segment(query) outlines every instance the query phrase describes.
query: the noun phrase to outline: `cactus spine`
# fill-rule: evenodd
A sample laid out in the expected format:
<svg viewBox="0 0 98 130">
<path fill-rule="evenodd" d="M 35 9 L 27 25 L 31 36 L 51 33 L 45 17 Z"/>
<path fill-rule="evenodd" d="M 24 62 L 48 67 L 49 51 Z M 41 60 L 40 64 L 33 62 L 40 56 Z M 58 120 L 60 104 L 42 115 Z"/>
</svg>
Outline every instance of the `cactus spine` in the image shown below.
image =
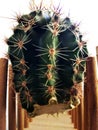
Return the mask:
<svg viewBox="0 0 98 130">
<path fill-rule="evenodd" d="M 87 57 L 88 53 L 87 49 L 86 42 L 82 41 L 82 35 L 79 30 L 77 24 L 72 23 L 69 17 L 61 19 L 60 15 L 57 11 L 44 10 L 40 8 L 33 11 L 29 14 L 17 18 L 18 24 L 15 28 L 13 34 L 7 41 L 9 48 L 8 53 L 13 67 L 14 77 L 15 90 L 20 93 L 20 99 L 23 107 L 29 112 L 33 112 L 35 104 L 44 105 L 60 104 L 59 103 L 65 104 L 65 109 L 73 108 L 77 106 L 79 103 L 81 84 L 83 82 L 85 69 L 85 58 Z"/>
</svg>

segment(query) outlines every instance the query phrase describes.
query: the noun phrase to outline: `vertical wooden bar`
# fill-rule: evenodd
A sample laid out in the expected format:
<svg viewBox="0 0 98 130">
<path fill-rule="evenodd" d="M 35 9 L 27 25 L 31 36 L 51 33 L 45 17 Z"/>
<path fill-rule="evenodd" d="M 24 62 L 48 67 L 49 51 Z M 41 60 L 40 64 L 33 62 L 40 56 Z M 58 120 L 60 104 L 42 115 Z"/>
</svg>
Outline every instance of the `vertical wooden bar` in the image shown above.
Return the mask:
<svg viewBox="0 0 98 130">
<path fill-rule="evenodd" d="M 79 107 L 75 108 L 75 127 L 77 130 L 78 126 L 78 108 Z"/>
<path fill-rule="evenodd" d="M 19 93 L 18 95 L 17 93 L 18 97 L 17 95 L 18 99 L 18 130 L 24 130 L 24 109 L 22 109 L 22 107 L 19 99 L 20 99 Z"/>
<path fill-rule="evenodd" d="M 68 113 L 69 113 L 70 116 L 72 113 L 71 109 Z"/>
<path fill-rule="evenodd" d="M 96 52 L 97 64 L 98 66 L 98 45 L 96 48 Z"/>
<path fill-rule="evenodd" d="M 9 69 L 9 130 L 15 130 L 16 128 L 16 99 L 15 95 L 17 95 L 15 93 L 13 81 L 13 74 L 12 67 L 10 64 Z"/>
<path fill-rule="evenodd" d="M 89 86 L 87 86 L 87 75 L 86 73 L 86 78 L 84 84 L 84 130 L 88 130 L 88 93 L 89 89 L 88 91 Z"/>
<path fill-rule="evenodd" d="M 8 64 L 8 60 L 3 58 L 1 58 L 0 61 L 0 130 L 6 130 L 6 97 L 7 83 L 7 74 Z"/>
<path fill-rule="evenodd" d="M 26 109 L 25 111 L 24 109 L 24 128 L 28 128 L 29 126 L 29 119 L 27 113 Z"/>
<path fill-rule="evenodd" d="M 98 45 L 96 48 L 96 53 L 97 65 L 97 86 L 98 84 Z"/>
<path fill-rule="evenodd" d="M 77 129 L 78 123 L 78 114 L 77 116 L 78 112 L 76 107 L 75 109 L 72 110 L 72 123 L 74 123 L 74 128 Z"/>
<path fill-rule="evenodd" d="M 72 123 L 74 123 L 73 118 L 73 110 L 71 110 L 71 117 Z"/>
<path fill-rule="evenodd" d="M 84 130 L 84 94 L 81 102 L 81 130 Z M 84 91 L 84 90 L 83 89 L 83 91 Z"/>
<path fill-rule="evenodd" d="M 83 98 L 82 97 L 81 102 L 78 107 L 78 130 L 84 130 L 83 126 L 84 128 L 84 118 L 83 120 L 84 114 L 83 102 Z"/>
<path fill-rule="evenodd" d="M 76 108 L 72 110 L 72 123 L 74 124 L 74 128 L 77 128 L 77 122 L 76 124 L 77 117 L 76 112 Z"/>
<path fill-rule="evenodd" d="M 87 110 L 88 114 L 88 129 L 85 130 L 98 130 L 98 91 L 97 80 L 97 76 L 96 72 L 97 72 L 96 68 L 96 64 L 95 57 L 88 57 L 87 60 L 87 79 L 88 93 L 87 91 L 88 97 L 88 112 Z"/>
<path fill-rule="evenodd" d="M 73 109 L 72 112 L 72 123 L 75 123 L 75 109 Z"/>
<path fill-rule="evenodd" d="M 32 122 L 33 120 L 30 116 L 29 118 L 29 122 Z"/>
</svg>

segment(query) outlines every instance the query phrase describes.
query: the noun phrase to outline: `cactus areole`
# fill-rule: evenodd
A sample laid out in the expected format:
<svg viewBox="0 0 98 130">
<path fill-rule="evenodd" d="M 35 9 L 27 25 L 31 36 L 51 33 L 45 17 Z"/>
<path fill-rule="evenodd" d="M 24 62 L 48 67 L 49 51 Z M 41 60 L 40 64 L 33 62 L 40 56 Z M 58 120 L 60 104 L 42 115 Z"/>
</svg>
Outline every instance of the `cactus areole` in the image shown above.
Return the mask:
<svg viewBox="0 0 98 130">
<path fill-rule="evenodd" d="M 34 116 L 43 113 L 50 113 L 62 112 L 77 107 L 80 102 L 81 92 L 82 87 L 84 79 L 85 65 L 85 60 L 88 54 L 86 42 L 83 41 L 81 32 L 79 30 L 79 24 L 73 23 L 69 17 L 61 18 L 60 12 L 58 14 L 58 9 L 53 11 L 53 10 L 38 8 L 37 9 L 30 12 L 30 13 L 17 18 L 18 25 L 14 29 L 13 34 L 9 39 L 8 37 L 7 43 L 9 48 L 8 52 L 12 65 L 14 76 L 13 80 L 15 89 L 20 95 L 20 100 L 23 108 L 27 110 L 30 115 Z"/>
</svg>

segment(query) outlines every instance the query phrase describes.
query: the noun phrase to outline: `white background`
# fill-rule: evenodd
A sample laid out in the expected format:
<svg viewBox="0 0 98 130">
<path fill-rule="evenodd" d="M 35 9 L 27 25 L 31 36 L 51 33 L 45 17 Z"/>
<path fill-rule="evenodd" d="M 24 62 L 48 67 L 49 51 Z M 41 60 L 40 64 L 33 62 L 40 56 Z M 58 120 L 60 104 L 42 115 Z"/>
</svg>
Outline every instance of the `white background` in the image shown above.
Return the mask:
<svg viewBox="0 0 98 130">
<path fill-rule="evenodd" d="M 59 1 L 61 1 L 60 4 L 61 2 L 62 11 L 65 15 L 65 18 L 69 14 L 73 21 L 80 23 L 80 29 L 84 34 L 84 38 L 88 43 L 88 47 L 90 55 L 94 55 L 95 53 L 95 47 L 98 46 L 98 4 L 97 0 L 43 0 L 45 1 L 45 5 L 48 6 L 51 1 L 53 1 L 53 2 L 55 6 L 58 5 Z M 22 15 L 30 12 L 29 6 L 30 0 L 3 0 L 0 4 L 0 57 L 4 57 L 4 55 L 7 51 L 7 47 L 4 41 L 4 39 L 9 37 L 13 34 L 12 29 L 15 25 L 16 24 L 15 20 L 9 18 L 15 18 L 16 14 L 22 14 Z M 34 0 L 37 1 L 37 4 L 40 3 L 40 0 Z M 7 16 L 8 18 L 6 18 Z"/>
</svg>

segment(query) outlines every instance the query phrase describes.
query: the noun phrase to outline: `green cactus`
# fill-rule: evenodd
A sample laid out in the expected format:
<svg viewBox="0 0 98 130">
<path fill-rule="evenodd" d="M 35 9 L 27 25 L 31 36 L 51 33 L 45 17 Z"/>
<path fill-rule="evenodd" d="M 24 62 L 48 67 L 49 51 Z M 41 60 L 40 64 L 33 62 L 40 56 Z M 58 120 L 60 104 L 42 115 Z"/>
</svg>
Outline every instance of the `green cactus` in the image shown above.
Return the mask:
<svg viewBox="0 0 98 130">
<path fill-rule="evenodd" d="M 23 109 L 24 107 L 29 113 L 34 112 L 34 104 L 43 105 L 47 105 L 58 104 L 60 103 L 65 104 L 65 109 L 70 109 L 76 107 L 79 103 L 80 95 L 81 83 L 84 79 L 85 65 L 85 60 L 88 55 L 87 47 L 86 42 L 82 41 L 82 35 L 78 29 L 79 25 L 72 22 L 70 18 L 68 17 L 61 19 L 61 16 L 58 10 L 54 11 L 46 10 L 39 8 L 27 14 L 17 18 L 18 25 L 15 27 L 13 35 L 6 41 L 9 47 L 8 53 L 12 64 L 13 69 L 14 77 L 13 81 L 15 85 L 15 90 L 20 93 L 20 98 Z"/>
</svg>

